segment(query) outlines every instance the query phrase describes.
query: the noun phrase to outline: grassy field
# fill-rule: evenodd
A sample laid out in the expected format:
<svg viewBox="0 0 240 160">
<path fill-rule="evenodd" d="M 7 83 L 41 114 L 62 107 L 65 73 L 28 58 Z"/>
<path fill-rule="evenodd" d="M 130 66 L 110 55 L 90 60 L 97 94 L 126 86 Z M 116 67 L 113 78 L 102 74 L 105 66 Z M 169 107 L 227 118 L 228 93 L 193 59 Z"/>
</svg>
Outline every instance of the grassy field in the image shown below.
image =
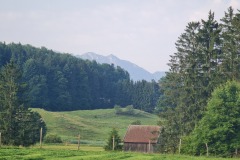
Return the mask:
<svg viewBox="0 0 240 160">
<path fill-rule="evenodd" d="M 48 160 L 62 160 L 60 159 L 69 160 L 117 160 L 121 159 L 128 160 L 210 160 L 227 160 L 227 158 L 203 157 L 194 157 L 182 155 L 156 154 L 137 153 L 125 152 L 114 152 L 104 151 L 103 147 L 113 127 L 117 128 L 121 137 L 123 137 L 129 124 L 135 121 L 141 121 L 141 124 L 148 125 L 156 125 L 159 120 L 158 116 L 137 110 L 135 110 L 135 115 L 116 115 L 114 109 L 91 110 L 87 110 L 67 112 L 51 112 L 40 109 L 32 109 L 35 111 L 39 112 L 47 124 L 48 134 L 58 134 L 65 142 L 57 145 L 43 144 L 41 150 L 38 145 L 29 148 L 13 147 L 8 147 L 4 146 L 0 148 L 0 160 L 39 160 L 47 159 Z M 77 140 L 77 136 L 80 132 L 81 136 L 81 141 L 80 150 L 77 150 Z M 234 158 L 228 158 L 232 160 Z"/>
<path fill-rule="evenodd" d="M 128 125 L 137 120 L 141 121 L 141 124 L 148 125 L 156 125 L 159 119 L 157 115 L 147 113 L 142 111 L 136 110 L 134 111 L 135 115 L 116 115 L 114 109 L 109 109 L 87 110 L 83 110 L 67 112 L 52 112 L 46 111 L 42 109 L 31 109 L 40 113 L 47 125 L 48 130 L 47 134 L 56 134 L 60 136 L 65 142 L 76 143 L 77 139 L 77 136 L 80 132 L 81 138 L 81 143 L 95 145 L 103 146 L 105 143 L 112 128 L 115 127 L 119 132 L 120 137 L 123 138 L 127 129 Z"/>
<path fill-rule="evenodd" d="M 77 147 L 73 145 L 63 146 L 59 145 L 55 146 L 50 145 L 46 146 L 42 146 L 44 147 L 41 149 L 37 146 L 29 148 L 22 148 L 4 147 L 0 148 L 0 160 L 41 160 L 45 159 L 50 160 L 62 160 L 60 159 L 69 160 L 117 160 L 121 159 L 128 160 L 231 160 L 229 159 L 234 160 L 234 158 L 225 158 L 203 157 L 194 157 L 182 155 L 152 154 L 137 153 L 123 152 L 110 152 L 104 151 L 103 152 L 102 147 L 97 147 L 81 146 L 79 151 L 78 149 L 77 151 Z"/>
</svg>

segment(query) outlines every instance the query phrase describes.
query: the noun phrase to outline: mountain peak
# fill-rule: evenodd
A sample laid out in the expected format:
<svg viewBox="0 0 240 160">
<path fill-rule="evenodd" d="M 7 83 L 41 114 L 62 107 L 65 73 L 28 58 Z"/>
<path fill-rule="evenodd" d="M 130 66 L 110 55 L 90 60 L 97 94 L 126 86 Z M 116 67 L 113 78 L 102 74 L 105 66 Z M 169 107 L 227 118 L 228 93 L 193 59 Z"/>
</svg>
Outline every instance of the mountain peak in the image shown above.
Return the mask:
<svg viewBox="0 0 240 160">
<path fill-rule="evenodd" d="M 106 57 L 110 57 L 117 58 L 115 55 L 111 54 Z"/>
<path fill-rule="evenodd" d="M 93 61 L 94 60 L 101 64 L 104 63 L 110 64 L 114 64 L 115 66 L 119 66 L 129 72 L 131 80 L 138 81 L 144 80 L 149 81 L 153 80 L 158 81 L 161 77 L 165 75 L 165 72 L 157 72 L 153 73 L 153 74 L 140 67 L 133 63 L 128 61 L 119 59 L 119 58 L 112 54 L 105 56 L 99 55 L 93 52 L 88 52 L 84 54 L 76 57 Z"/>
</svg>

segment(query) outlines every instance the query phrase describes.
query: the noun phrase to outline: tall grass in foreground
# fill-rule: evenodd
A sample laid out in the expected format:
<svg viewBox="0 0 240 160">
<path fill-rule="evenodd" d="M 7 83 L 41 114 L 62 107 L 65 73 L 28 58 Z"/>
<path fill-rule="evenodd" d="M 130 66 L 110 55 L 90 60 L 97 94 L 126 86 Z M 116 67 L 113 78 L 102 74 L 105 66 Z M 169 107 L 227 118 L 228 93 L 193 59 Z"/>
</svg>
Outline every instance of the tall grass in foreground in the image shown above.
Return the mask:
<svg viewBox="0 0 240 160">
<path fill-rule="evenodd" d="M 41 149 L 36 146 L 27 148 L 9 147 L 4 147 L 0 148 L 0 160 L 16 160 L 14 159 L 23 160 L 41 160 L 45 159 L 50 160 L 62 160 L 60 159 L 69 160 L 105 160 L 141 160 L 220 160 L 234 160 L 234 158 L 226 158 L 204 157 L 194 157 L 182 155 L 155 154 L 136 153 L 126 152 L 109 152 L 105 151 L 100 147 L 81 146 L 79 151 L 76 147 L 75 145 L 70 145 L 66 146 L 62 145 L 46 145 Z"/>
</svg>

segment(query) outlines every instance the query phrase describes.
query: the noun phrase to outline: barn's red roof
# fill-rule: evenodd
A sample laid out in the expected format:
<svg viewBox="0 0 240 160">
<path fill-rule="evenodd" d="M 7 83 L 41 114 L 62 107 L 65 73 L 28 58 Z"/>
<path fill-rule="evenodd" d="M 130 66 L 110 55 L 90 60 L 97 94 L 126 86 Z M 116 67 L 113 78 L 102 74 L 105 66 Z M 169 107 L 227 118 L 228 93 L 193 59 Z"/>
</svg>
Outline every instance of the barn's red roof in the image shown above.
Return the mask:
<svg viewBox="0 0 240 160">
<path fill-rule="evenodd" d="M 159 136 L 160 130 L 160 126 L 156 126 L 142 125 L 131 125 L 129 126 L 124 138 L 124 142 L 129 143 L 149 143 L 149 139 L 151 143 L 157 143 L 157 140 Z"/>
</svg>

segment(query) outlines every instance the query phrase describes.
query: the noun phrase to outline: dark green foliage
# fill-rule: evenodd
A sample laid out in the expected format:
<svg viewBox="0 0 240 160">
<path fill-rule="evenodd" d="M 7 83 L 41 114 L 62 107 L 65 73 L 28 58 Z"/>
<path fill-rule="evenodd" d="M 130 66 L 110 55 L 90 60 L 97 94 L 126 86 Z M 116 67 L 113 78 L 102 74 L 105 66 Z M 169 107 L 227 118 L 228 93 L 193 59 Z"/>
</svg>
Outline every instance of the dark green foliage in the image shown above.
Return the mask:
<svg viewBox="0 0 240 160">
<path fill-rule="evenodd" d="M 15 133 L 15 137 L 17 138 L 15 141 L 14 145 L 30 146 L 38 142 L 39 142 L 40 133 L 40 129 L 42 126 L 43 130 L 43 138 L 46 134 L 47 129 L 45 123 L 41 117 L 37 112 L 33 112 L 29 110 L 28 110 L 24 113 L 22 114 L 21 119 L 19 119 L 17 131 Z"/>
<path fill-rule="evenodd" d="M 134 104 L 135 108 L 140 108 L 145 111 L 152 112 L 156 106 L 157 98 L 159 95 L 158 86 L 156 82 L 136 82 L 131 81 L 128 73 L 120 67 L 107 64 L 99 64 L 94 61 L 92 62 L 83 60 L 75 57 L 69 54 L 62 54 L 54 52 L 43 47 L 41 48 L 36 48 L 29 45 L 24 45 L 11 43 L 11 44 L 0 43 L 0 67 L 9 62 L 11 58 L 19 65 L 19 68 L 23 74 L 22 80 L 27 86 L 25 94 L 21 95 L 24 99 L 28 101 L 30 106 L 34 108 L 42 108 L 53 111 L 63 111 L 85 109 L 111 108 L 116 104 L 123 106 Z"/>
<path fill-rule="evenodd" d="M 144 110 L 142 111 L 152 112 L 154 111 L 158 100 L 160 95 L 159 86 L 154 80 L 152 82 L 148 82 L 144 80 L 136 82 L 133 86 L 132 91 L 131 97 L 132 95 L 132 105 L 137 109 Z"/>
<path fill-rule="evenodd" d="M 38 113 L 32 112 L 28 109 L 20 98 L 21 98 L 22 91 L 20 83 L 21 73 L 18 69 L 16 65 L 12 61 L 5 65 L 2 69 L 0 73 L 0 131 L 2 134 L 2 143 L 9 145 L 17 145 L 28 146 L 36 143 L 39 139 L 40 132 L 40 128 L 43 127 L 43 137 L 46 132 L 46 127 L 44 122 L 41 117 Z"/>
<path fill-rule="evenodd" d="M 61 137 L 58 136 L 54 134 L 49 134 L 51 135 L 46 135 L 45 139 L 44 137 L 44 142 L 47 143 L 62 143 L 63 142 L 61 138 Z"/>
<path fill-rule="evenodd" d="M 180 114 L 178 110 L 178 112 L 172 109 L 168 109 L 167 111 L 161 114 L 161 115 L 164 114 L 166 118 L 161 120 L 159 124 L 162 128 L 160 132 L 159 143 L 159 144 L 158 148 L 161 153 L 176 153 L 176 152 L 178 148 L 178 143 L 181 136 L 182 135 L 178 132 L 182 130 L 180 127 L 181 127 L 181 121 L 179 121 L 178 116 L 175 114 Z M 162 115 L 161 117 L 163 117 Z"/>
<path fill-rule="evenodd" d="M 158 103 L 157 111 L 160 111 L 161 124 L 164 128 L 162 131 L 161 143 L 162 151 L 176 152 L 177 150 L 180 138 L 185 137 L 191 133 L 202 118 L 206 110 L 207 101 L 214 89 L 228 80 L 231 79 L 239 80 L 240 67 L 239 66 L 239 57 L 240 13 L 234 14 L 232 8 L 230 7 L 222 19 L 222 23 L 218 23 L 214 18 L 214 13 L 210 11 L 207 20 L 202 20 L 199 22 L 190 22 L 186 27 L 185 31 L 181 34 L 176 43 L 177 52 L 172 55 L 169 65 L 170 66 L 170 70 L 160 82 L 161 94 Z M 205 145 L 196 147 L 199 149 Z M 216 150 L 215 154 L 220 154 Z"/>
<path fill-rule="evenodd" d="M 237 80 L 240 79 L 240 63 L 239 50 L 239 46 L 238 41 L 239 43 L 240 29 L 240 17 L 239 13 L 235 14 L 234 13 L 232 7 L 229 7 L 228 11 L 226 13 L 225 11 L 225 16 L 221 19 L 222 23 L 221 25 L 222 29 L 222 35 L 221 35 L 224 40 L 222 43 L 222 49 L 224 59 L 223 57 L 222 61 L 221 69 L 225 74 L 225 76 L 229 79 Z"/>
<path fill-rule="evenodd" d="M 195 155 L 206 154 L 206 149 L 205 144 L 208 144 L 209 153 L 213 155 L 230 156 L 234 153 L 236 149 L 240 149 L 240 105 L 240 84 L 235 81 L 228 81 L 226 84 L 216 88 L 212 94 L 212 97 L 208 100 L 207 110 L 197 126 L 193 132 L 190 136 L 187 144 L 185 144 L 187 153 L 190 153 Z"/>
<path fill-rule="evenodd" d="M 114 150 L 122 150 L 121 140 L 117 130 L 114 128 L 113 128 L 109 135 L 109 137 L 107 143 L 107 145 L 103 148 L 106 150 L 113 150 L 113 136 L 114 138 Z"/>
<path fill-rule="evenodd" d="M 19 65 L 20 69 L 23 73 L 23 81 L 28 84 L 27 91 L 25 95 L 25 99 L 28 99 L 31 106 L 55 111 L 60 110 L 92 109 L 101 108 L 108 108 L 112 107 L 117 99 L 118 84 L 122 83 L 122 81 L 130 79 L 127 72 L 120 68 L 115 68 L 115 66 L 105 64 L 101 65 L 80 59 L 67 54 L 60 54 L 47 49 L 43 47 L 40 49 L 27 45 L 15 44 L 13 43 L 8 45 L 2 44 L 0 47 L 9 49 L 9 53 L 1 53 L 2 55 L 11 57 L 16 60 Z M 131 103 L 126 101 L 123 103 Z M 4 59 L 8 60 L 7 57 Z"/>
</svg>

